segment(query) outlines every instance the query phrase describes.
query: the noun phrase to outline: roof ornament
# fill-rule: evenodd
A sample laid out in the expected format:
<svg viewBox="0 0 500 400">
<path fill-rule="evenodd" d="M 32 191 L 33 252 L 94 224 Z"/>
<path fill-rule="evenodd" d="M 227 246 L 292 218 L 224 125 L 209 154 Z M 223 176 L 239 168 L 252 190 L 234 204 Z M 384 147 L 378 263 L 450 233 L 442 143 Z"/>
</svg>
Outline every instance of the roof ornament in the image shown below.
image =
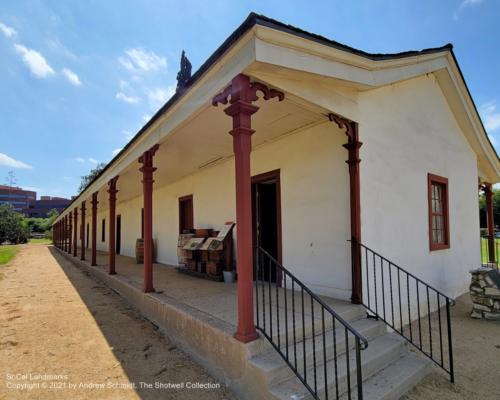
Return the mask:
<svg viewBox="0 0 500 400">
<path fill-rule="evenodd" d="M 181 56 L 180 65 L 180 69 L 177 75 L 177 85 L 176 92 L 182 92 L 186 88 L 187 84 L 191 77 L 191 73 L 192 67 L 191 63 L 185 55 L 185 51 L 183 49 Z"/>
</svg>

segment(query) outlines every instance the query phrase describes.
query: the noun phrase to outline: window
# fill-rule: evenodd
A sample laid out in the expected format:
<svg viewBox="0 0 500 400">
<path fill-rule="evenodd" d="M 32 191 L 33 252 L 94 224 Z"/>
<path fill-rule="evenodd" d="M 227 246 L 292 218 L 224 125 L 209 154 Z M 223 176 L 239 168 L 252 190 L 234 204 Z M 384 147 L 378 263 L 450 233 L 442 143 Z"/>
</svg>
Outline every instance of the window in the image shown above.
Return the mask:
<svg viewBox="0 0 500 400">
<path fill-rule="evenodd" d="M 448 203 L 448 179 L 432 174 L 428 174 L 428 196 L 429 218 L 429 237 L 430 249 L 431 251 L 449 248 L 449 226 Z"/>
<path fill-rule="evenodd" d="M 105 242 L 105 219 L 102 219 L 101 230 L 101 241 L 104 242 Z"/>
<path fill-rule="evenodd" d="M 183 233 L 187 230 L 191 230 L 194 228 L 193 205 L 193 195 L 190 195 L 179 198 L 179 233 Z"/>
</svg>

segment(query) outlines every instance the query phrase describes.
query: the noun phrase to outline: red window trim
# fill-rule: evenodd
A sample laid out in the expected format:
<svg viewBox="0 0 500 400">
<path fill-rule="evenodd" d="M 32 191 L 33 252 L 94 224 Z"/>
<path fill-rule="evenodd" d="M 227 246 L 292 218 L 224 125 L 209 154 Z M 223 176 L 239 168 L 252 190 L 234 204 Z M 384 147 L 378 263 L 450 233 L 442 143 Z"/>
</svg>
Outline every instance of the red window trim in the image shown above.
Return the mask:
<svg viewBox="0 0 500 400">
<path fill-rule="evenodd" d="M 446 249 L 450 248 L 449 215 L 449 210 L 448 183 L 448 179 L 444 177 L 428 173 L 428 215 L 429 237 L 429 245 L 430 251 L 434 251 L 439 250 Z M 432 183 L 437 183 L 443 185 L 444 189 L 443 192 L 443 205 L 444 227 L 444 231 L 445 243 L 441 244 L 433 243 L 432 238 Z"/>
</svg>

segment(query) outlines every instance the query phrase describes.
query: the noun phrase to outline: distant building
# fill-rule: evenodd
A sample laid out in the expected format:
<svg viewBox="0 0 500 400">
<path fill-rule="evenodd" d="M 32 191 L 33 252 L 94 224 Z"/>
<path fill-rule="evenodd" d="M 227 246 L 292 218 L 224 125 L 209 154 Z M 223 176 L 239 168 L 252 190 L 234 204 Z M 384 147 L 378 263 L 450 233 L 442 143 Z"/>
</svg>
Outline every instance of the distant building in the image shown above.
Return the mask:
<svg viewBox="0 0 500 400">
<path fill-rule="evenodd" d="M 27 207 L 22 210 L 22 211 L 26 216 L 31 217 L 43 218 L 47 217 L 47 213 L 55 208 L 60 214 L 65 208 L 72 201 L 69 199 L 57 197 L 41 196 L 41 200 L 36 200 Z"/>
<path fill-rule="evenodd" d="M 0 204 L 11 204 L 16 211 L 20 212 L 24 209 L 28 208 L 35 203 L 36 199 L 36 192 L 34 191 L 23 190 L 22 188 L 12 186 L 0 185 Z"/>
</svg>

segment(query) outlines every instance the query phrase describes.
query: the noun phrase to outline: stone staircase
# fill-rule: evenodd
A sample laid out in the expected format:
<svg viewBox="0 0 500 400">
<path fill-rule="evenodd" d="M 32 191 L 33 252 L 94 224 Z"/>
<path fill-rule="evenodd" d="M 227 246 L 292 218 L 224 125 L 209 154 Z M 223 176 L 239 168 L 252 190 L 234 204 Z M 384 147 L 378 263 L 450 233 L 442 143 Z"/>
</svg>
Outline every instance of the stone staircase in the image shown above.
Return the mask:
<svg viewBox="0 0 500 400">
<path fill-rule="evenodd" d="M 361 362 L 363 378 L 363 391 L 365 399 L 398 399 L 430 372 L 431 361 L 411 351 L 406 341 L 394 332 L 389 332 L 383 322 L 366 318 L 366 311 L 364 307 L 343 302 L 342 305 L 334 307 L 336 312 L 370 341 L 368 347 L 361 351 Z M 325 335 L 328 339 L 323 348 L 322 324 L 314 323 L 316 339 L 313 346 L 313 336 L 312 329 L 306 329 L 304 338 L 300 330 L 296 330 L 296 347 L 292 343 L 293 331 L 288 331 L 288 350 L 286 344 L 286 332 L 280 331 L 281 352 L 288 355 L 292 362 L 306 379 L 311 388 L 317 387 L 318 399 L 336 399 L 338 390 L 338 398 L 347 398 L 348 376 L 350 380 L 352 398 L 357 398 L 354 340 L 349 340 L 349 365 L 346 361 L 345 330 L 339 323 L 335 326 L 337 359 L 334 359 L 333 327 L 331 323 L 325 325 Z M 285 400 L 312 399 L 313 397 L 289 366 L 269 343 L 265 350 L 249 359 L 249 366 L 257 383 L 263 386 L 260 391 L 265 398 Z M 316 359 L 316 377 L 314 377 L 313 359 Z M 335 382 L 335 360 L 337 365 L 337 386 Z M 273 341 L 277 344 L 277 334 L 273 334 Z M 326 355 L 326 369 L 324 361 Z M 327 379 L 325 382 L 325 370 Z"/>
</svg>

